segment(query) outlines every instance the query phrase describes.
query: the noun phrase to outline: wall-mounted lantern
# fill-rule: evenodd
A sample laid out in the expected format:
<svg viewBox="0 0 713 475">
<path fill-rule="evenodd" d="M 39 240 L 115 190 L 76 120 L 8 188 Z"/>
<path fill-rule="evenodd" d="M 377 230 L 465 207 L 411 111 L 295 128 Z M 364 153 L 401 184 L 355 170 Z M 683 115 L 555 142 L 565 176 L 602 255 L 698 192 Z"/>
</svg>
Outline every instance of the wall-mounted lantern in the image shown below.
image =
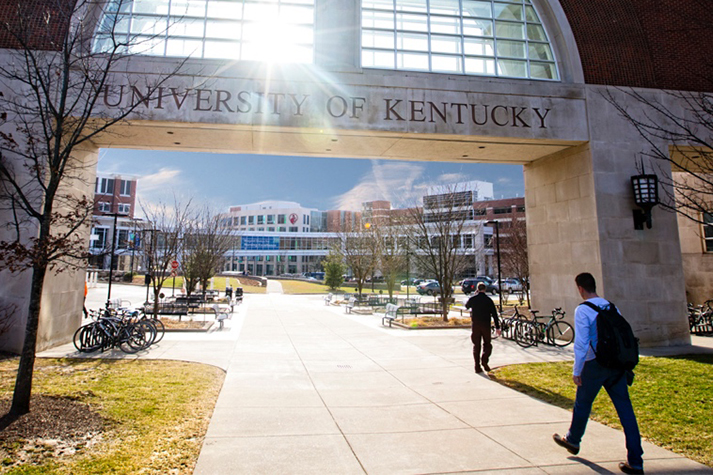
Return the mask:
<svg viewBox="0 0 713 475">
<path fill-rule="evenodd" d="M 635 203 L 640 209 L 633 210 L 634 224 L 635 230 L 644 230 L 644 222 L 649 230 L 652 226 L 651 209 L 659 203 L 658 190 L 658 180 L 656 174 L 643 174 L 630 177 L 634 194 Z"/>
</svg>

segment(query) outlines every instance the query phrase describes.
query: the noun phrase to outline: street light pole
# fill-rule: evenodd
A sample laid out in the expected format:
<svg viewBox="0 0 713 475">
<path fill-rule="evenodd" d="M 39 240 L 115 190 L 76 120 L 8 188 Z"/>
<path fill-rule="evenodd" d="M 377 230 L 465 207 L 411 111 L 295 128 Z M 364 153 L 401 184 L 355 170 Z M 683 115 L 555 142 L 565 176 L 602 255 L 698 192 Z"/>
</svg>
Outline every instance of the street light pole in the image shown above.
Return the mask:
<svg viewBox="0 0 713 475">
<path fill-rule="evenodd" d="M 490 221 L 486 224 L 490 224 L 495 226 L 496 238 L 496 251 L 497 257 L 498 279 L 499 307 L 500 312 L 502 313 L 503 306 L 502 301 L 502 287 L 501 264 L 501 258 L 499 236 L 499 221 Z"/>
<path fill-rule="evenodd" d="M 106 306 L 107 310 L 109 308 L 111 300 L 111 289 L 112 285 L 113 271 L 115 255 L 116 240 L 117 230 L 117 220 L 119 216 L 124 217 L 128 214 L 118 213 L 109 213 L 103 215 L 108 216 L 113 216 L 113 228 L 111 249 L 110 258 L 109 280 L 108 285 L 108 292 Z"/>
</svg>

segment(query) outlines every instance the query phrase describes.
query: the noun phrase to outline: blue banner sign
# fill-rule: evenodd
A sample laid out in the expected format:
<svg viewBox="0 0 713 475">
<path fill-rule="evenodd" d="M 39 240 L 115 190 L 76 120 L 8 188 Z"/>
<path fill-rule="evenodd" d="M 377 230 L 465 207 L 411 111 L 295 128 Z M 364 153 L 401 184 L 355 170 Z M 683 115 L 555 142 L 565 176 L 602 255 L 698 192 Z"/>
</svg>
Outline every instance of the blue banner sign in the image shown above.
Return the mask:
<svg viewBox="0 0 713 475">
<path fill-rule="evenodd" d="M 273 251 L 279 250 L 280 239 L 279 237 L 265 236 L 241 236 L 241 250 Z"/>
</svg>

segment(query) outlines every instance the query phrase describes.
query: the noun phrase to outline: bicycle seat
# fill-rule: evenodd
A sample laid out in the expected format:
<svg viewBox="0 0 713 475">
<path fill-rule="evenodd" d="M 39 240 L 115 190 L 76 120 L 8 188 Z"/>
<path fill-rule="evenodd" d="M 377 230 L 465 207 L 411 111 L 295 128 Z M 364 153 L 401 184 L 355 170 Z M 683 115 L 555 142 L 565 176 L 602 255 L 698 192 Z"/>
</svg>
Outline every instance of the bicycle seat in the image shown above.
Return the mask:
<svg viewBox="0 0 713 475">
<path fill-rule="evenodd" d="M 533 316 L 535 318 L 542 318 L 538 316 L 539 310 L 531 310 L 529 311 Z"/>
</svg>

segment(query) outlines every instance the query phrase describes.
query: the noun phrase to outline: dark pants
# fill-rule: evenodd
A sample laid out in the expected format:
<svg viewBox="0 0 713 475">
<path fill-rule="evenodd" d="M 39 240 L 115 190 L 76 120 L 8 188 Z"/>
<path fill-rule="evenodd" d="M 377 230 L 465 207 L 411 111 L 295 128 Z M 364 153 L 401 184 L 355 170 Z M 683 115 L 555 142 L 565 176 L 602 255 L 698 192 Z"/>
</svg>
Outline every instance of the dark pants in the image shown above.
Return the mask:
<svg viewBox="0 0 713 475">
<path fill-rule="evenodd" d="M 482 361 L 482 364 L 487 365 L 489 361 L 489 358 L 492 353 L 491 334 L 490 326 L 473 325 L 472 329 L 471 340 L 473 344 L 473 354 L 476 368 L 480 367 Z M 482 341 L 482 356 L 481 353 L 481 339 Z"/>
<path fill-rule="evenodd" d="M 571 426 L 566 436 L 567 441 L 575 445 L 579 445 L 584 434 L 594 400 L 602 387 L 606 390 L 616 410 L 625 434 L 626 444 L 628 454 L 627 459 L 629 465 L 635 468 L 643 468 L 643 462 L 642 458 L 643 452 L 638 425 L 629 396 L 626 375 L 622 375 L 620 371 L 605 368 L 594 360 L 586 361 L 581 375 L 582 383 L 577 389 Z"/>
</svg>

